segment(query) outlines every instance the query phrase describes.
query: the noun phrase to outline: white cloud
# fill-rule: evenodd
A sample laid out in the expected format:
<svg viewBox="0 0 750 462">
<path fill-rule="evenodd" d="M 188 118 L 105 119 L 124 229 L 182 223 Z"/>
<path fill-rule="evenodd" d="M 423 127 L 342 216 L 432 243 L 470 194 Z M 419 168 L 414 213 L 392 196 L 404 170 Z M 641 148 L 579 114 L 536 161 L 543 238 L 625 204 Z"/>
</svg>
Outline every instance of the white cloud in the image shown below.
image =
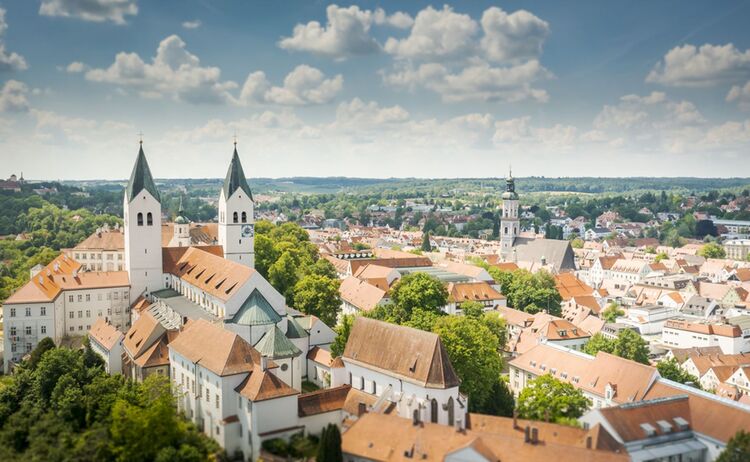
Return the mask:
<svg viewBox="0 0 750 462">
<path fill-rule="evenodd" d="M 135 16 L 138 12 L 138 8 L 136 0 L 42 0 L 38 14 L 45 16 L 75 18 L 95 22 L 101 22 L 110 21 L 120 25 L 125 24 L 125 16 Z"/>
<path fill-rule="evenodd" d="M 337 107 L 335 119 L 335 123 L 337 127 L 355 128 L 360 129 L 370 127 L 380 130 L 383 125 L 401 124 L 409 120 L 409 112 L 399 105 L 388 107 L 381 107 L 378 103 L 371 101 L 367 103 L 358 98 L 354 98 L 349 102 L 343 102 Z"/>
<path fill-rule="evenodd" d="M 196 29 L 200 27 L 201 27 L 202 23 L 200 20 L 196 19 L 196 20 L 189 21 L 185 21 L 182 23 L 182 27 L 186 29 Z"/>
<path fill-rule="evenodd" d="M 652 70 L 647 76 L 646 81 L 671 86 L 696 87 L 713 85 L 721 82 L 743 80 L 750 75 L 750 49 L 743 52 L 730 43 L 722 46 L 707 44 L 697 47 L 693 45 L 686 45 L 672 49 L 665 56 Z"/>
<path fill-rule="evenodd" d="M 409 66 L 390 74 L 383 74 L 384 81 L 391 85 L 412 88 L 422 86 L 441 95 L 443 101 L 452 102 L 473 100 L 514 102 L 528 99 L 544 102 L 548 100 L 548 95 L 545 90 L 532 87 L 531 83 L 551 77 L 550 73 L 540 65 L 539 61 L 534 60 L 510 67 L 493 67 L 481 61 L 452 73 L 446 66 L 436 63 L 422 64 L 415 68 Z"/>
<path fill-rule="evenodd" d="M 528 11 L 522 10 L 509 14 L 497 7 L 491 7 L 484 11 L 480 22 L 485 35 L 481 40 L 481 45 L 488 59 L 495 61 L 500 61 L 537 58 L 541 53 L 543 44 L 549 32 L 549 24 Z"/>
<path fill-rule="evenodd" d="M 5 19 L 6 10 L 0 7 L 0 72 L 14 70 L 24 70 L 28 68 L 28 66 L 24 58 L 20 55 L 14 52 L 7 52 L 5 49 L 5 44 L 3 40 L 3 36 L 8 27 L 7 23 Z"/>
<path fill-rule="evenodd" d="M 279 46 L 284 49 L 294 51 L 303 51 L 338 59 L 344 59 L 348 57 L 373 53 L 379 51 L 380 47 L 376 41 L 368 34 L 374 19 L 372 11 L 366 10 L 360 10 L 359 6 L 341 7 L 333 4 L 328 6 L 326 10 L 328 23 L 324 26 L 316 21 L 311 21 L 306 24 L 299 24 L 295 26 L 291 37 L 285 37 L 280 40 Z"/>
<path fill-rule="evenodd" d="M 577 128 L 570 125 L 556 124 L 550 127 L 538 127 L 531 124 L 531 117 L 526 116 L 511 119 L 496 121 L 493 141 L 496 147 L 513 146 L 537 146 L 546 150 L 554 149 L 559 150 L 569 150 L 576 146 L 578 139 Z"/>
<path fill-rule="evenodd" d="M 470 16 L 454 12 L 452 8 L 446 5 L 440 10 L 435 10 L 431 5 L 420 11 L 416 17 L 409 36 L 402 39 L 389 38 L 385 45 L 385 51 L 399 58 L 406 58 L 420 60 L 430 60 L 457 57 L 472 51 L 475 46 L 475 37 L 479 28 L 477 23 Z"/>
<path fill-rule="evenodd" d="M 414 21 L 412 17 L 408 14 L 400 11 L 388 16 L 382 8 L 379 8 L 375 10 L 373 18 L 376 25 L 386 25 L 401 29 L 405 29 L 411 27 Z"/>
<path fill-rule="evenodd" d="M 267 103 L 283 105 L 294 105 L 323 104 L 331 101 L 341 90 L 343 86 L 343 78 L 340 74 L 328 79 L 319 69 L 305 65 L 299 65 L 284 78 L 283 86 L 272 86 L 263 71 L 258 71 L 250 74 L 242 88 L 239 101 L 243 104 L 262 103 Z"/>
<path fill-rule="evenodd" d="M 85 75 L 87 80 L 136 88 L 142 97 L 151 98 L 170 97 L 176 100 L 198 103 L 224 103 L 233 101 L 229 91 L 237 88 L 237 83 L 230 81 L 222 81 L 219 67 L 201 67 L 199 58 L 187 51 L 185 42 L 178 35 L 171 35 L 160 42 L 155 56 L 150 63 L 146 63 L 138 54 L 122 52 L 117 54 L 113 63 L 107 69 L 90 69 Z"/>
<path fill-rule="evenodd" d="M 71 73 L 80 73 L 84 72 L 87 68 L 87 67 L 84 63 L 77 61 L 73 61 L 75 62 L 72 62 L 65 68 L 66 72 Z"/>
<path fill-rule="evenodd" d="M 738 103 L 740 107 L 744 110 L 750 110 L 750 80 L 743 86 L 736 85 L 731 88 L 726 97 L 726 102 Z"/>
<path fill-rule="evenodd" d="M 27 85 L 22 82 L 14 80 L 8 80 L 4 85 L 0 91 L 0 112 L 23 112 L 29 110 L 29 105 L 27 95 L 29 91 Z"/>
<path fill-rule="evenodd" d="M 446 5 L 440 11 L 430 6 L 417 14 L 409 35 L 403 39 L 390 38 L 386 41 L 385 50 L 399 60 L 392 69 L 380 71 L 384 82 L 389 85 L 411 89 L 423 88 L 439 93 L 445 102 L 482 101 L 516 102 L 522 100 L 547 101 L 549 96 L 546 90 L 534 87 L 534 83 L 553 77 L 537 59 L 549 30 L 549 24 L 523 9 L 510 14 L 494 6 L 484 11 L 480 24 L 468 15 L 455 12 L 452 8 Z"/>
</svg>

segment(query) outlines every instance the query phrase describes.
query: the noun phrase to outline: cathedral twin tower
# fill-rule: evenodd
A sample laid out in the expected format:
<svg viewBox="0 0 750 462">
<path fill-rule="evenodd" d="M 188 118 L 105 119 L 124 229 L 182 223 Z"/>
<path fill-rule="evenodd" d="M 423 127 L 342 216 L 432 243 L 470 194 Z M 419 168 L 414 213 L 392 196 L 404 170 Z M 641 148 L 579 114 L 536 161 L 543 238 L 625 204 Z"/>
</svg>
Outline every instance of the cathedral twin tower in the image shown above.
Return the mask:
<svg viewBox="0 0 750 462">
<path fill-rule="evenodd" d="M 165 286 L 162 258 L 162 220 L 161 199 L 143 150 L 142 143 L 124 195 L 124 229 L 125 267 L 129 274 L 132 300 L 142 295 L 146 297 Z M 254 268 L 254 201 L 238 155 L 235 142 L 235 147 L 226 177 L 220 193 L 218 211 L 218 242 L 222 246 L 225 258 L 249 267 Z"/>
</svg>

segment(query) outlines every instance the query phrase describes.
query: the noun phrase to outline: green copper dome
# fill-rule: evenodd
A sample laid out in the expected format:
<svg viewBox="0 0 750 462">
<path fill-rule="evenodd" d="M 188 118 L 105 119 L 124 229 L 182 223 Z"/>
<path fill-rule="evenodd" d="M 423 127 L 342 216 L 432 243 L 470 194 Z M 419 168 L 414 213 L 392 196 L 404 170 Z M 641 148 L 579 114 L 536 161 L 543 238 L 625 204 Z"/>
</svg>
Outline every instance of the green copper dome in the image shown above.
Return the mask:
<svg viewBox="0 0 750 462">
<path fill-rule="evenodd" d="M 281 359 L 295 357 L 301 354 L 301 350 L 294 345 L 275 324 L 268 332 L 266 332 L 254 348 L 264 356 L 273 359 Z"/>
</svg>

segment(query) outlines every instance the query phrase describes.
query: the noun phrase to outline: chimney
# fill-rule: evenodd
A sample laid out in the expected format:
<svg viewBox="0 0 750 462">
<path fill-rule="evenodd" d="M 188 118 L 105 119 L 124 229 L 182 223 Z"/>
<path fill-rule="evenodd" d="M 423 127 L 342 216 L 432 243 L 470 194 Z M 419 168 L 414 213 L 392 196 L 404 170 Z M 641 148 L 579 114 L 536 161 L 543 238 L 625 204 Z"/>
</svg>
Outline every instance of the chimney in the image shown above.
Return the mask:
<svg viewBox="0 0 750 462">
<path fill-rule="evenodd" d="M 538 435 L 538 428 L 532 428 L 531 431 L 531 444 L 535 444 L 534 445 L 538 444 L 539 440 Z"/>
<path fill-rule="evenodd" d="M 266 371 L 268 367 L 268 361 L 267 357 L 263 356 L 261 356 L 260 366 L 262 371 Z"/>
<path fill-rule="evenodd" d="M 364 415 L 367 411 L 367 407 L 366 403 L 361 402 L 359 403 L 358 404 L 358 417 Z"/>
<path fill-rule="evenodd" d="M 417 409 L 416 408 L 413 412 L 413 426 L 418 426 L 420 423 L 419 410 Z"/>
<path fill-rule="evenodd" d="M 591 449 L 592 447 L 592 438 L 591 436 L 587 436 L 586 439 L 586 449 Z"/>
<path fill-rule="evenodd" d="M 517 409 L 514 408 L 513 413 L 513 428 L 514 430 L 518 429 L 517 421 L 518 413 Z"/>
<path fill-rule="evenodd" d="M 524 430 L 524 441 L 525 443 L 529 443 L 531 439 L 530 436 L 530 427 L 527 425 Z"/>
</svg>

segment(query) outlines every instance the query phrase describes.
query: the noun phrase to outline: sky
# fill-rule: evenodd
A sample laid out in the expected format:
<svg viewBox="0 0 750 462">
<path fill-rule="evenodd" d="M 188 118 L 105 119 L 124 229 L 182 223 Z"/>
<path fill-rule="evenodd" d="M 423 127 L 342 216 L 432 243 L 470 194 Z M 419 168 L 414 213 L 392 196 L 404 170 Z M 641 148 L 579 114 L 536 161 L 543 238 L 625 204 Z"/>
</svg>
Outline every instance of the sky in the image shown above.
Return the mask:
<svg viewBox="0 0 750 462">
<path fill-rule="evenodd" d="M 23 172 L 27 179 L 121 179 L 129 176 L 142 132 L 143 146 L 154 175 L 160 178 L 223 177 L 230 159 L 234 137 L 248 177 L 328 176 L 385 177 L 502 177 L 511 165 L 515 176 L 662 176 L 749 177 L 750 149 L 750 1 L 697 2 L 683 0 L 651 2 L 573 1 L 369 2 L 335 4 L 316 1 L 257 2 L 220 0 L 0 0 L 0 178 Z"/>
</svg>

